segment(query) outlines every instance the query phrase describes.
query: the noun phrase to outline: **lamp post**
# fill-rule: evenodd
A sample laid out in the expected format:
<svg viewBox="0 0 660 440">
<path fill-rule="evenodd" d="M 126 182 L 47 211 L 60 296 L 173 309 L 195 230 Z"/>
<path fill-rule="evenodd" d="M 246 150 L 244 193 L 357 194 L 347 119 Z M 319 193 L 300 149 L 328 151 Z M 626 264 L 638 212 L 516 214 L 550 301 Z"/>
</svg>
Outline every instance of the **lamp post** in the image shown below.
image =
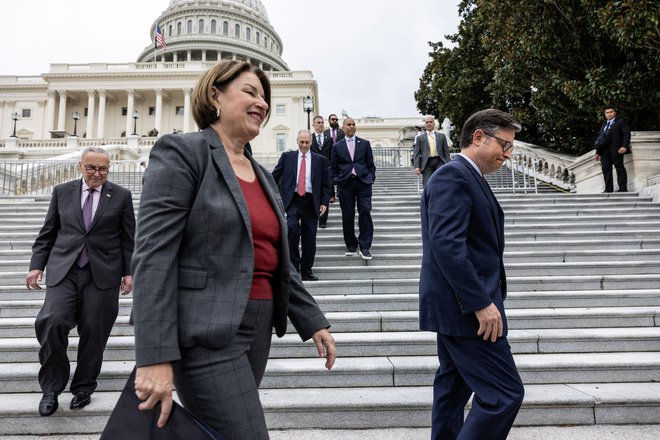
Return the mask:
<svg viewBox="0 0 660 440">
<path fill-rule="evenodd" d="M 310 113 L 312 112 L 314 105 L 314 99 L 310 96 L 309 95 L 303 98 L 303 109 L 307 114 L 307 128 L 309 131 L 310 127 Z"/>
<path fill-rule="evenodd" d="M 140 116 L 138 111 L 133 111 L 132 116 L 134 120 L 134 129 L 132 135 L 136 136 L 138 135 L 136 127 L 137 122 L 137 118 L 138 120 Z"/>
<path fill-rule="evenodd" d="M 77 112 L 73 112 L 72 117 L 74 121 L 74 127 L 73 136 L 76 137 L 77 137 L 77 122 L 80 118 L 80 114 Z"/>
<path fill-rule="evenodd" d="M 17 122 L 20 118 L 19 119 L 19 114 L 16 112 L 14 112 L 11 117 L 13 121 L 13 134 L 9 137 L 17 138 L 16 131 L 16 126 Z"/>
</svg>

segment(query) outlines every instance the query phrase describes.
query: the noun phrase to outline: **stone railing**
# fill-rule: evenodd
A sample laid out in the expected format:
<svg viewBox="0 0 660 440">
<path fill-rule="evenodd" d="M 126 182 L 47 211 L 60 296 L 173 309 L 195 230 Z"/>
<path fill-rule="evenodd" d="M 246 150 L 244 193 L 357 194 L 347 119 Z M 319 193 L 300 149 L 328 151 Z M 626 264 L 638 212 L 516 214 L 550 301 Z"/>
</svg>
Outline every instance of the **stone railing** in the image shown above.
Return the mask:
<svg viewBox="0 0 660 440">
<path fill-rule="evenodd" d="M 575 160 L 575 156 L 567 155 L 531 144 L 519 141 L 515 141 L 515 154 L 517 158 L 517 170 L 529 176 L 568 191 L 575 191 L 575 174 L 569 169 Z"/>
</svg>

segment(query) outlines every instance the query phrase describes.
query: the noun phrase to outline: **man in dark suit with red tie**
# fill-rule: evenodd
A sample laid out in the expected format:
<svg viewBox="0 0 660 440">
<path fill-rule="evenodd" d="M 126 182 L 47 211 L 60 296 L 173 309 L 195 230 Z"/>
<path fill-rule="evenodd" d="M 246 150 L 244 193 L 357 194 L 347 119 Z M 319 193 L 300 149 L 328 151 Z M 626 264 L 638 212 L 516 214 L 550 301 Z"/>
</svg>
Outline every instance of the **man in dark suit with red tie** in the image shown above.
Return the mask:
<svg viewBox="0 0 660 440">
<path fill-rule="evenodd" d="M 503 258 L 504 244 L 504 214 L 484 175 L 497 171 L 512 154 L 515 133 L 520 131 L 521 125 L 508 114 L 493 108 L 474 113 L 464 124 L 461 136 L 461 151 L 454 159 L 434 173 L 424 190 L 420 206 L 423 250 L 419 292 L 420 330 L 436 332 L 439 363 L 434 379 L 431 439 L 435 440 L 480 439 L 505 440 L 522 403 L 524 388 L 516 367 L 507 338 L 507 322 L 503 304 L 507 291 Z M 464 421 L 465 405 L 473 394 L 472 407 Z"/>
<path fill-rule="evenodd" d="M 135 222 L 132 198 L 129 190 L 107 181 L 110 165 L 109 155 L 100 147 L 91 147 L 84 150 L 78 166 L 83 178 L 57 185 L 54 189 L 45 222 L 34 243 L 26 285 L 29 290 L 39 290 L 45 268 L 47 290 L 44 303 L 36 318 L 35 331 L 41 347 L 39 353 L 40 364 L 39 381 L 43 394 L 39 407 L 40 416 L 51 416 L 58 409 L 58 396 L 65 388 L 69 380 L 70 367 L 67 351 L 69 331 L 76 326 L 79 337 L 77 364 L 70 388 L 74 396 L 69 407 L 77 410 L 89 404 L 97 385 L 97 378 L 100 373 L 104 349 L 118 313 L 118 293 L 129 294 L 133 288 L 130 268 L 134 242 Z"/>
<path fill-rule="evenodd" d="M 373 238 L 373 225 L 371 213 L 372 186 L 375 180 L 375 167 L 370 141 L 355 136 L 356 130 L 356 122 L 348 116 L 343 122 L 344 138 L 333 145 L 331 156 L 331 174 L 334 182 L 337 186 L 342 216 L 343 233 L 345 244 L 347 248 L 346 256 L 360 255 L 364 260 L 371 260 L 372 256 L 370 252 Z M 359 237 L 355 237 L 354 227 L 356 203 L 359 219 Z"/>
<path fill-rule="evenodd" d="M 316 241 L 318 218 L 326 212 L 330 191 L 329 165 L 327 159 L 322 155 L 309 151 L 312 141 L 310 131 L 301 129 L 297 137 L 298 150 L 285 152 L 281 156 L 272 173 L 274 179 L 277 183 L 286 213 L 290 258 L 294 266 L 300 273 L 303 281 L 315 281 L 319 278 L 312 271 L 316 250 Z M 302 253 L 299 252 L 299 244 L 302 248 Z"/>
<path fill-rule="evenodd" d="M 314 131 L 312 134 L 312 138 L 311 151 L 315 153 L 323 155 L 328 160 L 328 172 L 330 172 L 329 165 L 330 167 L 331 151 L 333 142 L 330 136 L 326 135 L 324 132 L 324 120 L 322 116 L 318 115 L 314 117 L 313 122 Z M 319 218 L 319 228 L 326 228 L 329 211 L 329 204 L 327 209 Z M 330 188 L 330 200 L 334 201 L 335 195 L 334 184 L 331 183 Z"/>
</svg>

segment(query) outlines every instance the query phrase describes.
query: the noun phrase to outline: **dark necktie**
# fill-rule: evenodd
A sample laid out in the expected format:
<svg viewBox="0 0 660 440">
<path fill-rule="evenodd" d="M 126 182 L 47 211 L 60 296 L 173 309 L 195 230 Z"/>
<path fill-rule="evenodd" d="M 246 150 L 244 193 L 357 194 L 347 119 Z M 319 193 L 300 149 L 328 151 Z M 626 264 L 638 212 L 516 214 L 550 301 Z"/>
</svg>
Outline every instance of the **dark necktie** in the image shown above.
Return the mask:
<svg viewBox="0 0 660 440">
<path fill-rule="evenodd" d="M 92 222 L 93 214 L 93 195 L 96 190 L 92 188 L 88 188 L 88 195 L 83 205 L 82 210 L 83 221 L 86 231 L 89 231 Z M 84 246 L 78 258 L 77 265 L 82 268 L 89 262 L 89 256 L 86 249 L 86 246 Z"/>
<path fill-rule="evenodd" d="M 317 134 L 317 143 L 319 147 L 319 150 L 322 150 L 323 143 L 321 139 L 321 135 L 319 134 Z"/>
</svg>

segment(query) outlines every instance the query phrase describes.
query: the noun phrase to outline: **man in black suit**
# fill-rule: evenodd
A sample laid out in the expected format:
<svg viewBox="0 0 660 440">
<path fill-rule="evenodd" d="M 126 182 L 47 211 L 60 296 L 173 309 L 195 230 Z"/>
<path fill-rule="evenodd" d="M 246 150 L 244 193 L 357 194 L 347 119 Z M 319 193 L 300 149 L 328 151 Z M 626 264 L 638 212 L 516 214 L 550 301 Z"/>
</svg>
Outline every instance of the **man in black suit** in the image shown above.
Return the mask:
<svg viewBox="0 0 660 440">
<path fill-rule="evenodd" d="M 328 117 L 330 128 L 324 131 L 324 135 L 332 140 L 333 145 L 341 140 L 345 137 L 343 130 L 339 127 L 338 118 L 336 114 L 330 114 Z M 332 193 L 330 199 L 330 203 L 334 203 L 336 200 L 335 187 L 332 183 Z"/>
<path fill-rule="evenodd" d="M 135 219 L 131 194 L 129 190 L 107 181 L 110 165 L 109 155 L 100 147 L 91 147 L 84 150 L 78 166 L 83 178 L 57 185 L 54 189 L 45 222 L 34 243 L 26 285 L 29 290 L 40 289 L 43 272 L 47 266 L 47 290 L 44 303 L 36 318 L 35 329 L 41 347 L 39 353 L 40 364 L 39 381 L 43 394 L 39 407 L 40 416 L 50 416 L 58 409 L 58 396 L 65 388 L 69 378 L 70 366 L 67 354 L 68 334 L 72 328 L 77 327 L 79 340 L 76 370 L 70 386 L 73 397 L 70 409 L 82 408 L 90 403 L 92 394 L 96 388 L 105 346 L 118 313 L 118 290 L 127 295 L 132 289 L 130 266 L 134 243 Z"/>
<path fill-rule="evenodd" d="M 330 172 L 329 165 L 330 165 L 331 151 L 333 143 L 332 139 L 324 133 L 324 120 L 322 116 L 318 115 L 314 117 L 313 122 L 314 131 L 312 137 L 311 151 L 315 153 L 323 155 L 328 161 L 328 172 Z M 328 208 L 319 218 L 319 227 L 326 228 L 329 211 L 329 205 Z M 330 187 L 330 201 L 334 201 L 335 195 L 334 185 L 331 182 Z"/>
<path fill-rule="evenodd" d="M 311 133 L 307 130 L 301 130 L 297 137 L 298 150 L 285 152 L 281 156 L 272 173 L 274 179 L 277 183 L 286 213 L 290 259 L 294 266 L 301 274 L 302 281 L 315 281 L 319 278 L 312 271 L 316 250 L 316 240 L 318 220 L 327 210 L 330 191 L 329 165 L 327 160 L 324 156 L 310 151 L 312 140 Z M 302 256 L 299 251 L 299 244 L 302 244 Z"/>
<path fill-rule="evenodd" d="M 619 192 L 627 192 L 627 173 L 624 164 L 624 154 L 631 152 L 630 143 L 631 135 L 629 125 L 624 119 L 617 117 L 617 110 L 612 106 L 607 106 L 604 111 L 606 122 L 601 126 L 597 143 L 595 159 L 601 161 L 606 193 L 613 193 L 613 181 L 612 166 L 614 165 L 616 169 Z"/>
<path fill-rule="evenodd" d="M 371 214 L 372 185 L 375 180 L 375 167 L 372 150 L 369 141 L 355 136 L 356 128 L 355 121 L 351 118 L 345 118 L 343 124 L 344 138 L 333 145 L 331 156 L 331 174 L 334 182 L 337 186 L 342 215 L 343 235 L 347 249 L 345 256 L 358 255 L 358 250 L 363 259 L 368 260 L 372 258 L 370 251 L 373 238 L 373 225 Z M 354 227 L 356 202 L 359 218 L 359 237 L 355 237 Z"/>
</svg>

